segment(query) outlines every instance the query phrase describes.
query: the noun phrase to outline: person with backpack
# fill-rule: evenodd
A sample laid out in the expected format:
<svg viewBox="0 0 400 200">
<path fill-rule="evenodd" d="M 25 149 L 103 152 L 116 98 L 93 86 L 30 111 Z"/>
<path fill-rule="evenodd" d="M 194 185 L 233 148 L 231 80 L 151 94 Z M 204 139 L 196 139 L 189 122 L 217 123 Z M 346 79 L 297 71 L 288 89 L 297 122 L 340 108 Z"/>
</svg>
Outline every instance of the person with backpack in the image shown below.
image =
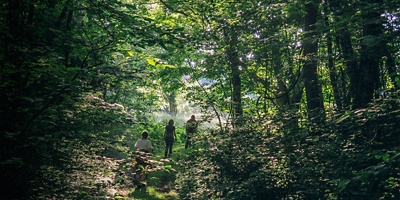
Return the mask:
<svg viewBox="0 0 400 200">
<path fill-rule="evenodd" d="M 192 115 L 190 119 L 187 121 L 186 126 L 186 138 L 185 149 L 187 149 L 190 145 L 191 147 L 191 139 L 194 134 L 197 133 L 198 122 L 196 121 L 195 116 L 196 115 Z"/>
<path fill-rule="evenodd" d="M 174 120 L 170 119 L 167 126 L 165 127 L 164 138 L 166 144 L 165 149 L 165 159 L 168 155 L 169 158 L 172 154 L 172 149 L 176 136 L 175 128 L 174 124 Z"/>
</svg>

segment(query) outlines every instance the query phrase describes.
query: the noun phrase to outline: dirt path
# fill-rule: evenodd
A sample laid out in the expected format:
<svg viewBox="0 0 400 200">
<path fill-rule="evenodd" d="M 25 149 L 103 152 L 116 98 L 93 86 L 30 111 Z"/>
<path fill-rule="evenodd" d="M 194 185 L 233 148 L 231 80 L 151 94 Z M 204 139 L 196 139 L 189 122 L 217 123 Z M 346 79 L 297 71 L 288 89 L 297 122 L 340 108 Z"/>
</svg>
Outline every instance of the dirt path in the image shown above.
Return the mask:
<svg viewBox="0 0 400 200">
<path fill-rule="evenodd" d="M 186 155 L 183 145 L 181 146 L 174 147 L 174 153 L 171 158 L 164 159 L 163 152 L 156 153 L 153 157 L 154 160 L 159 161 L 159 165 L 161 162 L 161 165 L 157 166 L 157 169 L 150 170 L 147 174 L 146 186 L 139 187 L 135 187 L 133 192 L 131 192 L 125 196 L 131 199 L 155 200 L 156 199 L 180 199 L 175 189 L 175 181 L 176 175 L 179 169 L 179 159 Z"/>
</svg>

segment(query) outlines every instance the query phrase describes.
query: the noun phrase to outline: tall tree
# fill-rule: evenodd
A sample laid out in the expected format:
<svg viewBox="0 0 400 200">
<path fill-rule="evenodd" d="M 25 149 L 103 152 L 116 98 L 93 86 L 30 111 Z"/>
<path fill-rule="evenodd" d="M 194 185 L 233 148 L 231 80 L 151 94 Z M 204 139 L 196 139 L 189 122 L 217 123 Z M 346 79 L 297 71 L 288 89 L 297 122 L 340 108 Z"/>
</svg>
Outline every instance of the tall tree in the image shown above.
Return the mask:
<svg viewBox="0 0 400 200">
<path fill-rule="evenodd" d="M 231 75 L 232 94 L 233 118 L 234 125 L 241 126 L 241 120 L 243 116 L 242 99 L 242 90 L 240 66 L 238 50 L 238 34 L 237 36 L 238 31 L 236 25 L 226 24 L 223 30 L 225 42 L 228 46 L 226 49 L 226 55 L 229 66 L 230 67 Z"/>
<path fill-rule="evenodd" d="M 305 62 L 303 67 L 304 79 L 306 93 L 307 105 L 308 116 L 311 122 L 316 123 L 322 123 L 325 119 L 325 111 L 323 103 L 323 96 L 321 88 L 318 81 L 317 64 L 318 43 L 317 36 L 316 25 L 318 14 L 318 6 L 319 1 L 315 0 L 310 1 L 305 1 L 305 9 L 306 13 L 305 18 L 305 33 L 303 42 Z"/>
<path fill-rule="evenodd" d="M 353 104 L 354 108 L 361 108 L 366 107 L 369 102 L 375 97 L 375 92 L 379 89 L 380 85 L 380 61 L 382 57 L 381 49 L 384 49 L 382 44 L 382 39 L 379 38 L 382 36 L 382 23 L 380 17 L 382 11 L 379 9 L 380 7 L 379 3 L 375 2 L 365 1 L 365 5 L 368 9 L 363 10 L 362 16 L 363 20 L 362 34 L 360 56 L 359 70 L 357 74 L 359 78 L 359 84 L 355 94 L 354 95 L 354 100 Z"/>
<path fill-rule="evenodd" d="M 387 87 L 383 82 L 385 77 L 392 78 L 396 76 L 395 69 L 389 66 L 395 66 L 393 60 L 393 51 L 389 50 L 390 43 L 387 39 L 391 37 L 384 34 L 384 27 L 390 27 L 395 22 L 382 17 L 392 15 L 392 8 L 396 7 L 396 3 L 391 1 L 385 3 L 383 2 L 379 3 L 374 1 L 359 1 L 351 2 L 344 0 L 341 1 L 328 1 L 329 7 L 333 14 L 334 26 L 337 38 L 337 42 L 340 52 L 340 58 L 342 58 L 345 65 L 345 71 L 341 72 L 341 88 L 344 88 L 343 93 L 343 108 L 351 108 L 365 108 L 377 95 L 380 90 Z M 383 58 L 387 58 L 386 62 L 387 66 L 382 65 Z M 390 77 L 386 74 L 386 70 L 392 72 Z M 391 79 L 392 85 L 397 83 Z M 346 6 L 351 3 L 354 6 Z M 356 6 L 359 9 L 351 9 Z"/>
<path fill-rule="evenodd" d="M 336 71 L 337 71 L 335 65 L 334 59 L 333 42 L 333 31 L 329 27 L 326 32 L 327 43 L 328 63 L 329 75 L 331 83 L 332 88 L 337 110 L 342 110 L 343 108 L 343 94 L 339 88 L 338 79 Z M 324 18 L 326 28 L 331 26 L 329 20 L 328 10 L 329 10 L 327 2 L 323 2 Z"/>
<path fill-rule="evenodd" d="M 328 1 L 329 3 L 330 10 L 334 13 L 333 17 L 336 22 L 338 27 L 334 32 L 336 33 L 336 41 L 340 54 L 339 58 L 343 60 L 345 69 L 340 71 L 341 79 L 337 83 L 341 86 L 339 86 L 342 96 L 341 101 L 342 99 L 343 108 L 350 109 L 351 103 L 352 94 L 355 94 L 357 90 L 358 77 L 356 72 L 358 69 L 357 56 L 353 46 L 353 42 L 351 32 L 347 23 L 350 17 L 347 15 L 352 15 L 351 9 L 347 8 L 343 9 L 344 2 L 338 1 Z"/>
</svg>

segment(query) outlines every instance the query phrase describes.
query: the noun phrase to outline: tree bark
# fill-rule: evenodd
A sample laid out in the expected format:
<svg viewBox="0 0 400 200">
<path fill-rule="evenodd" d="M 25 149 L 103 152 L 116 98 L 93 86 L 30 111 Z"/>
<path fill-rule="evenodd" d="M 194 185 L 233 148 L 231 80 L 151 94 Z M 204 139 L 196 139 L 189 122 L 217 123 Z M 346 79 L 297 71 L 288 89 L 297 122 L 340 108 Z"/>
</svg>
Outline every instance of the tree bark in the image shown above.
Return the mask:
<svg viewBox="0 0 400 200">
<path fill-rule="evenodd" d="M 367 106 L 371 101 L 374 97 L 375 92 L 380 86 L 380 82 L 379 78 L 380 72 L 379 62 L 382 54 L 381 52 L 383 45 L 382 47 L 381 43 L 378 38 L 382 32 L 382 28 L 379 22 L 379 13 L 369 13 L 363 15 L 365 16 L 364 20 L 363 35 L 362 46 L 359 69 L 359 73 L 352 75 L 360 77 L 358 87 L 353 99 L 353 108 L 363 108 Z M 372 19 L 378 22 L 372 22 L 371 23 Z"/>
<path fill-rule="evenodd" d="M 232 94 L 233 126 L 240 126 L 242 119 L 243 115 L 243 111 L 241 99 L 241 78 L 240 64 L 238 52 L 237 48 L 238 38 L 237 33 L 234 27 L 229 27 L 229 26 L 224 28 L 224 34 L 225 40 L 228 46 L 226 52 L 228 62 L 231 73 Z"/>
<path fill-rule="evenodd" d="M 337 77 L 334 63 L 333 54 L 333 50 L 332 45 L 333 47 L 332 35 L 330 32 L 330 28 L 327 32 L 327 42 L 328 58 L 328 62 L 329 74 L 332 88 L 337 110 L 342 110 L 343 108 L 342 99 L 342 95 L 339 90 L 338 85 Z M 329 21 L 327 16 L 325 16 L 325 23 L 326 27 L 330 27 Z M 328 9 L 326 3 L 324 6 L 324 14 L 328 13 Z"/>
<path fill-rule="evenodd" d="M 273 69 L 274 73 L 277 83 L 277 91 L 278 89 L 276 96 L 278 96 L 277 101 L 277 105 L 281 107 L 289 105 L 289 96 L 286 84 L 284 82 L 282 72 L 282 67 L 280 58 L 279 54 L 280 55 L 279 51 L 277 47 L 272 47 L 272 56 L 273 54 L 272 61 Z"/>
<path fill-rule="evenodd" d="M 172 116 L 176 116 L 177 112 L 176 96 L 174 92 L 173 92 L 169 94 L 167 100 L 168 98 L 169 107 L 170 115 Z"/>
<path fill-rule="evenodd" d="M 346 108 L 350 108 L 350 106 L 351 98 L 357 93 L 358 93 L 359 76 L 357 75 L 359 70 L 357 61 L 354 55 L 354 52 L 351 39 L 350 34 L 346 26 L 345 28 L 342 28 L 339 34 L 339 40 L 342 51 L 342 56 L 344 60 L 345 64 L 347 68 L 347 73 L 349 76 L 350 81 L 348 94 L 345 96 L 344 94 L 344 98 L 343 107 Z M 345 88 L 345 84 L 344 75 L 342 78 L 342 83 L 343 81 L 342 87 Z M 347 90 L 343 90 L 343 95 L 344 93 Z"/>
<path fill-rule="evenodd" d="M 317 10 L 317 1 L 307 1 L 305 5 L 306 14 L 305 19 L 305 28 L 304 49 L 304 53 L 305 61 L 303 69 L 304 77 L 304 81 L 306 92 L 307 107 L 308 117 L 311 123 L 315 124 L 319 124 L 324 123 L 325 119 L 325 112 L 323 104 L 323 98 L 322 91 L 318 83 L 317 66 L 316 56 L 318 51 L 318 44 L 315 40 L 316 32 Z"/>
</svg>

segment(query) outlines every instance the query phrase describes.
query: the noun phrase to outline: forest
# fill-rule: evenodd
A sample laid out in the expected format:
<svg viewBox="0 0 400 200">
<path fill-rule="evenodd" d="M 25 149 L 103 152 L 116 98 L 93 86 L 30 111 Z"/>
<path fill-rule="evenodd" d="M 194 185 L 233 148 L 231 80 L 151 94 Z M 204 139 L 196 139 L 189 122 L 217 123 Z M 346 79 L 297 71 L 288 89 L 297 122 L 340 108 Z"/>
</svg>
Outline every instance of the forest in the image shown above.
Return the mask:
<svg viewBox="0 0 400 200">
<path fill-rule="evenodd" d="M 1 199 L 218 199 L 234 200 L 255 199 L 290 199 L 367 200 L 400 199 L 400 0 L 101 0 L 5 0 L 0 3 L 0 169 Z M 154 153 L 143 157 L 151 166 L 139 166 L 134 146 L 144 130 L 148 130 Z M 176 135 L 172 157 L 165 158 L 164 130 L 170 119 L 175 121 Z M 200 124 L 189 148 L 184 148 L 186 137 L 185 127 L 192 114 Z M 138 183 L 135 177 L 145 174 L 145 179 Z"/>
</svg>

